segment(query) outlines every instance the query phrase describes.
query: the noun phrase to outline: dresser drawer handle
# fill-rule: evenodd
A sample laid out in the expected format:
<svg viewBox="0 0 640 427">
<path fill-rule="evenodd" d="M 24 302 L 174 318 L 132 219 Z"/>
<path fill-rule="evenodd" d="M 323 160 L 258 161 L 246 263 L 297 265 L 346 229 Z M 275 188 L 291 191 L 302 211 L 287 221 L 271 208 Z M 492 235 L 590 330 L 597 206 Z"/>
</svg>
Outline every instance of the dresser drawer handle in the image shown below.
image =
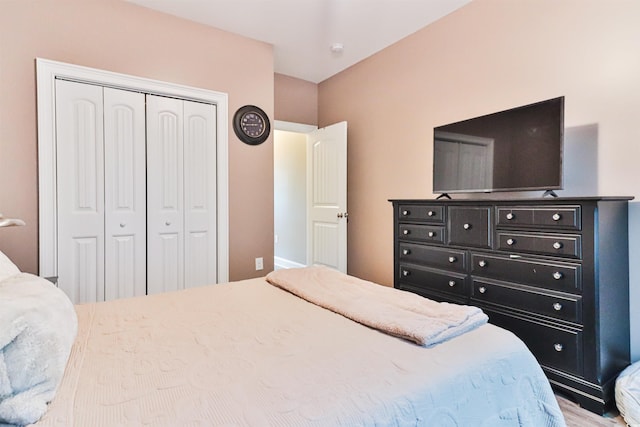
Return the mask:
<svg viewBox="0 0 640 427">
<path fill-rule="evenodd" d="M 428 233 L 428 237 L 435 237 L 436 235 L 436 233 L 432 231 L 429 231 Z"/>
<path fill-rule="evenodd" d="M 472 228 L 472 225 L 468 223 L 465 223 L 463 226 L 464 229 L 467 230 L 468 230 Z"/>
<path fill-rule="evenodd" d="M 402 213 L 403 216 L 408 216 L 410 215 L 410 211 L 408 210 L 403 210 Z"/>
<path fill-rule="evenodd" d="M 453 263 L 457 261 L 457 258 L 454 256 L 450 256 L 448 259 L 449 264 L 450 263 Z"/>
<path fill-rule="evenodd" d="M 515 239 L 511 238 L 509 238 L 510 239 L 507 239 L 506 243 L 508 244 L 506 245 L 512 246 L 516 243 Z"/>
<path fill-rule="evenodd" d="M 410 230 L 406 229 L 404 229 L 403 232 L 404 235 L 408 235 L 410 234 Z"/>
<path fill-rule="evenodd" d="M 552 219 L 555 221 L 559 221 L 562 217 L 559 213 L 556 213 L 552 215 Z"/>
<path fill-rule="evenodd" d="M 486 287 L 482 286 L 478 288 L 478 289 L 481 294 L 485 294 L 487 290 Z"/>
<path fill-rule="evenodd" d="M 553 309 L 556 311 L 561 311 L 563 307 L 564 306 L 560 303 L 557 302 L 553 304 Z"/>
<path fill-rule="evenodd" d="M 554 346 L 555 351 L 560 352 L 562 352 L 564 348 L 564 346 L 560 343 L 555 343 Z"/>
<path fill-rule="evenodd" d="M 411 250 L 409 249 L 403 249 L 402 253 L 404 254 L 402 255 L 407 255 L 411 254 Z"/>
<path fill-rule="evenodd" d="M 456 283 L 454 280 L 450 280 L 448 283 L 449 287 L 455 287 Z"/>
<path fill-rule="evenodd" d="M 562 272 L 557 271 L 553 273 L 553 277 L 555 280 L 559 280 L 563 278 L 564 276 Z"/>
<path fill-rule="evenodd" d="M 560 242 L 554 242 L 553 244 L 553 248 L 557 250 L 561 249 L 563 246 L 564 245 Z"/>
<path fill-rule="evenodd" d="M 507 220 L 511 220 L 515 218 L 515 216 L 512 212 L 506 214 L 506 218 Z"/>
<path fill-rule="evenodd" d="M 478 263 L 479 267 L 482 267 L 483 268 L 487 266 L 487 262 L 484 260 L 480 260 Z"/>
<path fill-rule="evenodd" d="M 433 211 L 429 210 L 427 213 L 428 216 L 431 217 L 435 216 L 437 214 Z"/>
<path fill-rule="evenodd" d="M 403 270 L 402 273 L 403 276 L 406 277 L 410 275 L 410 271 L 407 270 Z"/>
</svg>

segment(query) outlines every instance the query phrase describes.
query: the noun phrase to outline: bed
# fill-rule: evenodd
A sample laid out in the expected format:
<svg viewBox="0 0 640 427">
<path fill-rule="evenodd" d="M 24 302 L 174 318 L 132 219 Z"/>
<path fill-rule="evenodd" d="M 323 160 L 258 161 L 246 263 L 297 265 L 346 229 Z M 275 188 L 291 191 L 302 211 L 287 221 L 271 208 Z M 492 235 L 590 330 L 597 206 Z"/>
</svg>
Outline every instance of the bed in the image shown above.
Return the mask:
<svg viewBox="0 0 640 427">
<path fill-rule="evenodd" d="M 564 420 L 548 382 L 535 359 L 522 342 L 509 332 L 486 323 L 435 344 L 419 345 L 395 334 L 384 333 L 310 302 L 261 278 L 162 294 L 75 306 L 78 329 L 62 379 L 44 416 L 34 426 L 345 426 L 564 426 Z M 383 286 L 386 292 L 402 292 Z"/>
</svg>

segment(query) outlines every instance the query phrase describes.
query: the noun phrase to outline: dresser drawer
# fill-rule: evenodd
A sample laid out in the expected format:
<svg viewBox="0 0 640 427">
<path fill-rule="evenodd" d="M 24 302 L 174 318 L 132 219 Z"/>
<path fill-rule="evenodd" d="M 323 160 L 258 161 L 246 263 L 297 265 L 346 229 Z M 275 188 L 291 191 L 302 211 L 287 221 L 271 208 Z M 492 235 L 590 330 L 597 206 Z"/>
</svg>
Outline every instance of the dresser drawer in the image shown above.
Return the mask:
<svg viewBox="0 0 640 427">
<path fill-rule="evenodd" d="M 581 212 L 579 206 L 549 206 L 543 207 L 509 206 L 501 206 L 497 208 L 497 223 L 498 227 L 505 226 L 529 226 L 537 228 L 581 230 Z"/>
<path fill-rule="evenodd" d="M 580 356 L 582 352 L 583 339 L 581 330 L 577 329 L 555 327 L 541 322 L 494 312 L 490 310 L 483 309 L 489 317 L 490 322 L 506 329 L 517 335 L 527 346 L 536 357 L 539 364 L 580 376 L 584 373 Z"/>
<path fill-rule="evenodd" d="M 453 245 L 468 246 L 483 248 L 491 248 L 491 242 L 490 223 L 491 211 L 490 207 L 471 208 L 454 206 L 449 208 L 449 220 L 448 227 L 449 235 L 448 242 Z"/>
<path fill-rule="evenodd" d="M 511 281 L 561 291 L 575 293 L 581 289 L 581 265 L 572 263 L 538 261 L 527 259 L 517 256 L 516 257 L 492 255 L 479 253 L 471 253 L 471 275 L 507 281 Z"/>
<path fill-rule="evenodd" d="M 444 239 L 445 227 L 436 225 L 432 226 L 428 225 L 412 224 L 401 223 L 399 226 L 399 238 L 405 240 L 413 240 L 437 243 L 444 243 Z"/>
<path fill-rule="evenodd" d="M 498 232 L 498 249 L 513 252 L 524 252 L 542 255 L 548 255 L 579 259 L 581 258 L 581 236 L 577 235 L 557 234 L 542 234 L 522 233 Z"/>
<path fill-rule="evenodd" d="M 465 271 L 466 259 L 466 252 L 462 251 L 438 248 L 415 244 L 399 242 L 399 258 L 401 262 L 415 263 L 463 273 Z"/>
<path fill-rule="evenodd" d="M 581 323 L 581 297 L 567 294 L 562 296 L 538 291 L 534 288 L 519 286 L 515 285 L 491 283 L 477 280 L 473 280 L 472 292 L 471 299 L 483 303 L 489 303 L 512 308 L 567 321 L 575 323 Z"/>
<path fill-rule="evenodd" d="M 398 289 L 414 293 L 426 298 L 439 302 L 445 302 L 457 304 L 468 304 L 466 297 L 458 294 L 446 293 L 433 292 L 430 288 L 427 288 L 405 283 L 400 283 L 395 287 Z"/>
<path fill-rule="evenodd" d="M 453 294 L 459 297 L 465 297 L 467 293 L 465 283 L 465 275 L 456 273 L 438 270 L 401 263 L 399 267 L 399 281 L 403 283 L 407 283 L 426 290 L 449 294 Z"/>
<path fill-rule="evenodd" d="M 445 215 L 444 216 L 445 211 L 444 206 L 436 205 L 421 205 L 403 204 L 398 206 L 398 217 L 400 221 L 405 220 L 419 220 L 425 222 L 444 223 Z"/>
</svg>

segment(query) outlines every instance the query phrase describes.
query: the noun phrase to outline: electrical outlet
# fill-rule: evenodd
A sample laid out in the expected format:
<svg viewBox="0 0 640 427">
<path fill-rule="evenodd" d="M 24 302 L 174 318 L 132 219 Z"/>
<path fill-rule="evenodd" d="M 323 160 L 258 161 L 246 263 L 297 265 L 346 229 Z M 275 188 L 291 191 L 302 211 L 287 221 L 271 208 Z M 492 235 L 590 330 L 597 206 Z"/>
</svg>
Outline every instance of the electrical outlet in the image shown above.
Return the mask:
<svg viewBox="0 0 640 427">
<path fill-rule="evenodd" d="M 263 265 L 263 259 L 262 257 L 259 257 L 255 258 L 255 268 L 258 272 L 258 270 L 263 270 L 264 266 Z"/>
</svg>

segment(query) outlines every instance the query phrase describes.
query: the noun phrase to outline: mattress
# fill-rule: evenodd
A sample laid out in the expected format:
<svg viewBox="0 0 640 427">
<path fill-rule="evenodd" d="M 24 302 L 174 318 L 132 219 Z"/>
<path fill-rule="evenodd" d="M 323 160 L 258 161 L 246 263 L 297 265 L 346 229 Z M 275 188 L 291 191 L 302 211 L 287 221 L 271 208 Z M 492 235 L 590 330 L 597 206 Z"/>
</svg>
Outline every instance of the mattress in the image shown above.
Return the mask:
<svg viewBox="0 0 640 427">
<path fill-rule="evenodd" d="M 36 426 L 421 426 L 564 426 L 564 421 L 546 377 L 530 352 L 514 334 L 489 324 L 429 349 L 375 330 L 307 302 L 258 278 L 149 296 L 76 306 L 79 331 L 60 387 L 48 411 Z"/>
</svg>

